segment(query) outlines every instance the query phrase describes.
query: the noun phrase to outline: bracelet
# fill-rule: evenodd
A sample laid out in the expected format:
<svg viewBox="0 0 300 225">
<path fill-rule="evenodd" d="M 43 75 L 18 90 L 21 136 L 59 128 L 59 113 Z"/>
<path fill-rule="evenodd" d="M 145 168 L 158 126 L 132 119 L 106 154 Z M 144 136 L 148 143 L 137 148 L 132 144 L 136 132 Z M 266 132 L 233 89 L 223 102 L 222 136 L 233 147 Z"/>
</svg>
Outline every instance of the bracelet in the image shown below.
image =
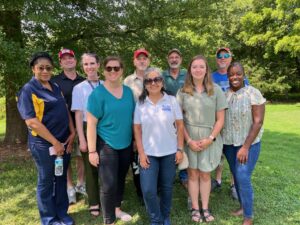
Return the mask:
<svg viewBox="0 0 300 225">
<path fill-rule="evenodd" d="M 90 151 L 87 153 L 91 154 L 92 153 L 96 153 L 98 151 Z"/>
<path fill-rule="evenodd" d="M 213 135 L 210 135 L 209 138 L 210 139 L 214 142 L 216 139 Z"/>
</svg>

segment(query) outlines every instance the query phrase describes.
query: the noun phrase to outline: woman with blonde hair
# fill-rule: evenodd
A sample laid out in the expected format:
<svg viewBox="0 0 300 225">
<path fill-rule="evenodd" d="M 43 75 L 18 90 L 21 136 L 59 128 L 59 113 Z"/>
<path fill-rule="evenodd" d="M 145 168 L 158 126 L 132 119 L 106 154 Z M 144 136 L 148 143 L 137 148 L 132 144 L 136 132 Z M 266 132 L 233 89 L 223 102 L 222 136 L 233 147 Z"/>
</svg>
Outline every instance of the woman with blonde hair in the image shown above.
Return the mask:
<svg viewBox="0 0 300 225">
<path fill-rule="evenodd" d="M 184 136 L 186 141 L 185 150 L 189 158 L 188 179 L 188 189 L 192 204 L 192 221 L 199 222 L 203 221 L 210 222 L 215 220 L 208 207 L 211 185 L 211 173 L 218 165 L 221 159 L 223 143 L 222 139 L 219 135 L 224 123 L 225 110 L 227 106 L 226 100 L 224 94 L 218 85 L 213 84 L 207 60 L 204 56 L 196 55 L 189 64 L 187 75 L 184 86 L 176 95 L 183 112 L 184 124 Z M 200 212 L 198 200 L 200 190 L 202 208 Z"/>
</svg>

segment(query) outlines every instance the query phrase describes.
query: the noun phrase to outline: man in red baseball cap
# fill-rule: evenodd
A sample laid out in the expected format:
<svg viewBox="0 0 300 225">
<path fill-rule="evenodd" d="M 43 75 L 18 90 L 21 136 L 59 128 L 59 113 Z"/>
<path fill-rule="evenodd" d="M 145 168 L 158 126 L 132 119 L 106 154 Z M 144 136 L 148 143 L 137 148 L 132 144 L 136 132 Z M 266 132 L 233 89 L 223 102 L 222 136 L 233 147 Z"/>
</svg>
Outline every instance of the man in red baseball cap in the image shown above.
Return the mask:
<svg viewBox="0 0 300 225">
<path fill-rule="evenodd" d="M 64 48 L 60 50 L 58 54 L 60 65 L 63 71 L 59 75 L 53 76 L 51 80 L 59 85 L 63 93 L 64 97 L 66 101 L 71 115 L 73 120 L 74 126 L 75 128 L 75 114 L 71 111 L 72 99 L 72 95 L 73 87 L 81 82 L 85 79 L 79 75 L 76 71 L 76 66 L 77 62 L 74 51 L 69 49 Z M 78 180 L 75 188 L 72 181 L 72 177 L 71 162 L 67 172 L 67 185 L 68 189 L 67 189 L 69 201 L 69 204 L 76 203 L 76 192 L 83 194 L 86 194 L 85 188 L 84 171 L 84 167 L 83 162 L 77 142 L 75 140 L 74 145 L 74 155 L 76 155 L 77 165 L 77 178 Z"/>
</svg>

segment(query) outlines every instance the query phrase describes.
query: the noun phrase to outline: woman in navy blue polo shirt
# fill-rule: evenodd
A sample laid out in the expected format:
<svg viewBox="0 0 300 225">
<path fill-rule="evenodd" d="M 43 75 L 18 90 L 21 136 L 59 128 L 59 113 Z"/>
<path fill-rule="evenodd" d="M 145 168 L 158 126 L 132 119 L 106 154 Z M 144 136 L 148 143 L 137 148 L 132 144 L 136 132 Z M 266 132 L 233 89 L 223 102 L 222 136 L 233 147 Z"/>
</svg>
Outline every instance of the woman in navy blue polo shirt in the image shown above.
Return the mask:
<svg viewBox="0 0 300 225">
<path fill-rule="evenodd" d="M 50 81 L 52 75 L 53 65 L 53 61 L 49 54 L 45 52 L 38 52 L 33 55 L 30 64 L 33 74 L 32 79 L 27 83 L 24 86 L 18 94 L 18 109 L 28 128 L 28 142 L 30 150 L 35 161 L 38 172 L 37 197 L 38 206 L 42 225 L 56 225 L 65 224 L 70 225 L 75 224 L 73 220 L 67 213 L 69 204 L 68 202 L 66 182 L 66 171 L 70 158 L 70 154 L 75 134 L 75 130 L 67 110 L 66 104 L 59 87 Z M 54 171 L 54 163 L 56 155 L 63 156 L 63 176 L 55 176 Z M 50 155 L 50 148 L 52 145 L 54 155 Z"/>
</svg>

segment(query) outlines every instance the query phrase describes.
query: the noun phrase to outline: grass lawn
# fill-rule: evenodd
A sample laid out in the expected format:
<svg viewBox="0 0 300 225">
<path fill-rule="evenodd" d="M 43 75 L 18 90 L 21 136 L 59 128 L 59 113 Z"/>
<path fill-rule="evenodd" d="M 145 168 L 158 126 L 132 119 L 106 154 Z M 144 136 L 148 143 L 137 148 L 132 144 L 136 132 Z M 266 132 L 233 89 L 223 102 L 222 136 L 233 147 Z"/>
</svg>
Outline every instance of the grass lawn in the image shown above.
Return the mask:
<svg viewBox="0 0 300 225">
<path fill-rule="evenodd" d="M 253 181 L 255 193 L 255 224 L 266 225 L 271 225 L 300 224 L 300 155 L 299 151 L 300 141 L 300 103 L 296 104 L 288 104 L 268 105 L 267 108 L 265 122 L 265 131 L 262 142 L 262 151 L 253 176 Z M 30 157 L 26 160 L 15 157 L 12 155 L 3 162 L 0 162 L 0 224 L 6 225 L 39 224 L 39 219 L 35 196 L 37 175 L 34 164 Z M 223 183 L 220 191 L 212 193 L 211 197 L 210 206 L 216 219 L 212 224 L 222 224 L 226 225 L 241 224 L 242 219 L 231 217 L 228 212 L 238 207 L 238 203 L 230 198 L 229 191 L 229 183 L 230 181 L 228 168 L 227 164 L 223 176 Z M 123 208 L 135 217 L 131 223 L 123 223 L 118 220 L 117 225 L 127 224 L 142 225 L 149 224 L 147 216 L 144 209 L 137 200 L 131 176 L 129 176 L 127 181 L 125 197 Z M 196 224 L 191 222 L 190 215 L 187 209 L 187 195 L 176 179 L 173 200 L 173 206 L 171 215 L 172 225 L 178 225 Z M 102 217 L 95 219 L 90 217 L 87 211 L 84 198 L 81 197 L 80 201 L 76 204 L 70 207 L 70 213 L 75 220 L 77 225 L 93 225 L 102 223 Z"/>
</svg>

